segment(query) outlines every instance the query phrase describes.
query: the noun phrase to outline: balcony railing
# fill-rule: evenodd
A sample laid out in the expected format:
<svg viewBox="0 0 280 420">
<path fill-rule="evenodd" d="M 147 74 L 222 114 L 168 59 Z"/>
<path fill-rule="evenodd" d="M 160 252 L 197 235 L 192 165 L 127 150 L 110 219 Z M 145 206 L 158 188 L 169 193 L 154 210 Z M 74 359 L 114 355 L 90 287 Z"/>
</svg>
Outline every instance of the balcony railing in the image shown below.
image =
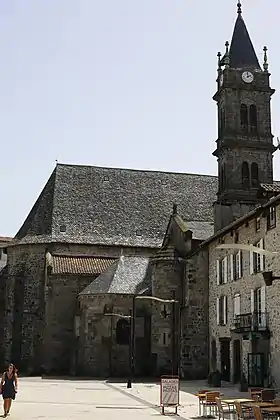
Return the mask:
<svg viewBox="0 0 280 420">
<path fill-rule="evenodd" d="M 239 315 L 235 315 L 234 320 L 234 330 L 237 332 L 246 332 L 253 331 L 257 332 L 266 331 L 268 330 L 268 314 L 265 312 L 254 312 L 256 313 L 243 314 Z"/>
</svg>

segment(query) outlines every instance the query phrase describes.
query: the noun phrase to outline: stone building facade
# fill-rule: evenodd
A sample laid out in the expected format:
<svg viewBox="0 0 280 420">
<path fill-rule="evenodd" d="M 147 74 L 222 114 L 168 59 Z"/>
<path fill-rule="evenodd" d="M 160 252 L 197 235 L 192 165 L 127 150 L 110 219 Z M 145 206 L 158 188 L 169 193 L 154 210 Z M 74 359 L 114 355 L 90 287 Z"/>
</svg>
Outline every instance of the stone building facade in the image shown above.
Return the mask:
<svg viewBox="0 0 280 420">
<path fill-rule="evenodd" d="M 215 249 L 220 242 L 246 245 L 248 240 L 262 248 L 273 238 L 277 244 L 277 227 L 264 233 L 264 217 L 260 218 L 260 228 L 255 232 L 249 228 L 257 214 L 269 211 L 275 196 L 280 193 L 279 183 L 273 182 L 273 154 L 277 148 L 273 145 L 270 103 L 274 91 L 270 86 L 266 48 L 264 52 L 264 65 L 260 66 L 238 4 L 238 14 L 230 47 L 227 42 L 224 56 L 218 55 L 217 91 L 213 97 L 218 106 L 218 136 L 214 153 L 218 163 L 218 177 L 212 176 L 57 164 L 39 197 L 7 250 L 7 264 L 0 274 L 0 329 L 4 340 L 0 341 L 0 364 L 14 361 L 22 371 L 32 374 L 47 373 L 104 376 L 126 376 L 133 373 L 140 376 L 180 373 L 185 379 L 204 379 L 210 370 L 221 369 L 224 379 L 239 381 L 241 368 L 248 375 L 247 354 L 252 353 L 263 359 L 261 368 L 270 366 L 265 381 L 270 371 L 277 382 L 277 325 L 272 324 L 260 331 L 250 331 L 240 339 L 241 331 L 232 330 L 232 299 L 236 294 L 235 311 L 240 307 L 248 315 L 249 291 L 259 289 L 251 300 L 259 305 L 260 323 L 266 318 L 267 307 L 273 315 L 276 307 L 267 303 L 271 292 L 265 288 L 261 273 L 268 262 L 258 257 L 258 274 L 248 272 L 248 256 Z M 217 284 L 217 273 L 228 273 L 233 261 L 235 269 L 230 272 L 234 280 Z M 234 355 L 234 366 L 230 361 Z"/>
<path fill-rule="evenodd" d="M 275 280 L 270 286 L 266 285 L 263 273 L 272 272 L 274 276 L 279 276 L 280 272 L 279 260 L 280 226 L 280 194 L 266 204 L 257 208 L 247 216 L 235 222 L 204 244 L 209 248 L 209 315 L 210 341 L 211 345 L 210 358 L 215 360 L 225 379 L 234 382 L 239 382 L 242 371 L 251 386 L 257 386 L 280 385 L 280 369 L 279 360 L 280 336 L 279 332 L 280 320 L 279 302 L 280 290 L 280 281 Z M 269 253 L 265 255 L 241 248 L 244 244 L 266 249 Z M 225 245 L 235 247 L 218 249 Z"/>
</svg>

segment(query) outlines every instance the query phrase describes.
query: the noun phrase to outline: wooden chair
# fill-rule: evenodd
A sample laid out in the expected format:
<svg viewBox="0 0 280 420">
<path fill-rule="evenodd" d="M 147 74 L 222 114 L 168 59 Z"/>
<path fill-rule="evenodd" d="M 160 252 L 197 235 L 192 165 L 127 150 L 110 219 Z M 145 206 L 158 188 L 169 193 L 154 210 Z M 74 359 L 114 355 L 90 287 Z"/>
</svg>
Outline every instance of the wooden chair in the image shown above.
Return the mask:
<svg viewBox="0 0 280 420">
<path fill-rule="evenodd" d="M 219 398 L 220 396 L 220 392 L 216 392 L 212 391 L 214 392 L 208 392 L 207 391 L 205 400 L 203 402 L 203 416 L 207 415 L 207 407 L 209 410 L 209 414 L 213 416 L 213 414 L 216 415 L 217 413 L 217 407 L 216 398 Z M 206 414 L 205 412 L 206 410 Z"/>
<path fill-rule="evenodd" d="M 255 419 L 251 407 L 242 407 L 241 403 L 239 401 L 235 401 L 236 412 L 237 414 L 238 420 L 251 420 Z"/>
<path fill-rule="evenodd" d="M 260 396 L 263 389 L 264 388 L 252 388 L 250 389 L 251 399 L 255 401 L 260 401 Z"/>
<path fill-rule="evenodd" d="M 199 390 L 197 394 L 198 396 L 199 410 L 199 417 L 201 414 L 201 408 L 203 408 L 203 402 L 205 399 L 205 397 L 200 397 L 199 395 L 203 394 L 207 394 L 206 393 L 210 391 L 208 390 L 202 389 L 200 390 Z"/>
<path fill-rule="evenodd" d="M 261 395 L 261 401 L 264 402 L 271 402 L 275 399 L 276 395 L 276 394 L 275 390 L 271 389 L 265 389 L 267 390 L 262 390 Z"/>
<path fill-rule="evenodd" d="M 255 420 L 263 420 L 262 417 L 261 411 L 260 407 L 256 406 L 254 406 L 252 407 Z"/>
<path fill-rule="evenodd" d="M 219 420 L 224 420 L 225 413 L 226 414 L 235 414 L 235 410 L 233 406 L 230 406 L 227 404 L 222 403 L 221 399 L 217 397 L 215 399 L 217 405 Z"/>
</svg>

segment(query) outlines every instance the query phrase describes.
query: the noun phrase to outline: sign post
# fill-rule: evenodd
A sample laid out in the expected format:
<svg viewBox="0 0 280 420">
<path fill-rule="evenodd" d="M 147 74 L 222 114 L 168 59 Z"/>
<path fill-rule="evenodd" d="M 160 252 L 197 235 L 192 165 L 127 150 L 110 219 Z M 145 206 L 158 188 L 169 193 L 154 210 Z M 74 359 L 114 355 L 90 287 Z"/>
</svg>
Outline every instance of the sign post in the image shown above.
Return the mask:
<svg viewBox="0 0 280 420">
<path fill-rule="evenodd" d="M 161 414 L 165 415 L 165 413 L 164 409 L 167 407 L 171 407 L 175 408 L 175 414 L 177 414 L 177 409 L 179 405 L 179 376 L 162 376 L 161 378 L 160 397 L 160 404 L 162 409 Z"/>
</svg>

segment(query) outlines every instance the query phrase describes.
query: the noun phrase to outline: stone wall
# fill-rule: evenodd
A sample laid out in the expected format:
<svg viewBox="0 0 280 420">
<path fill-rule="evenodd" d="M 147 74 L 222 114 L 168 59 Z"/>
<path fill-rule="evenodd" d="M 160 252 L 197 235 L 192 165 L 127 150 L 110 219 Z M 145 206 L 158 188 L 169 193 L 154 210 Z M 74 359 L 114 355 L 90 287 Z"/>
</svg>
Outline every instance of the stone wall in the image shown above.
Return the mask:
<svg viewBox="0 0 280 420">
<path fill-rule="evenodd" d="M 181 371 L 185 379 L 202 379 L 207 377 L 208 371 L 208 343 L 209 339 L 208 318 L 208 250 L 204 249 L 187 259 L 185 277 L 186 286 L 185 305 L 182 314 L 181 349 Z"/>
<path fill-rule="evenodd" d="M 44 285 L 45 245 L 22 246 L 8 247 L 7 280 L 5 290 L 4 338 L 5 362 L 13 361 L 22 371 L 29 372 L 35 372 L 40 370 L 42 343 L 42 334 L 44 327 L 44 298 L 43 300 Z"/>
<path fill-rule="evenodd" d="M 78 327 L 77 332 L 77 354 L 75 370 L 78 374 L 89 375 L 99 377 L 107 377 L 111 376 L 120 377 L 128 377 L 130 373 L 130 364 L 129 343 L 123 344 L 118 344 L 116 334 L 117 324 L 122 318 L 115 316 L 105 315 L 104 312 L 118 314 L 127 316 L 132 315 L 133 299 L 132 295 L 123 295 L 81 295 L 79 299 L 80 306 Z M 134 364 L 134 371 L 136 375 L 144 375 L 150 371 L 150 333 L 149 322 L 150 302 L 145 303 L 136 300 L 135 305 L 135 314 L 134 353 L 135 357 Z M 131 323 L 129 318 L 125 322 Z"/>
<path fill-rule="evenodd" d="M 226 337 L 231 339 L 231 361 L 233 361 L 233 341 L 237 339 L 241 341 L 242 359 L 242 367 L 246 377 L 248 372 L 247 359 L 247 354 L 253 350 L 252 341 L 243 339 L 241 335 L 233 332 L 234 322 L 234 295 L 240 293 L 241 299 L 241 314 L 251 313 L 251 290 L 266 286 L 261 273 L 254 274 L 250 274 L 249 266 L 250 262 L 250 255 L 249 251 L 242 251 L 243 271 L 243 275 L 241 279 L 233 281 L 228 275 L 228 284 L 217 285 L 217 259 L 222 259 L 225 255 L 229 255 L 234 251 L 230 250 L 217 250 L 216 247 L 221 243 L 229 244 L 234 242 L 236 232 L 238 232 L 238 243 L 243 244 L 254 244 L 264 238 L 264 248 L 270 251 L 279 251 L 280 237 L 280 207 L 277 207 L 277 224 L 275 228 L 268 230 L 266 215 L 262 214 L 260 222 L 260 230 L 256 232 L 256 218 L 246 221 L 234 231 L 229 232 L 211 243 L 209 246 L 209 312 L 210 334 L 210 342 L 216 339 L 217 347 L 217 364 L 219 369 L 221 363 L 219 339 Z M 276 280 L 271 287 L 265 287 L 265 302 L 269 323 L 269 329 L 271 333 L 270 342 L 270 353 L 268 356 L 268 362 L 270 369 L 268 380 L 280 385 L 280 300 L 280 281 Z M 228 323 L 224 326 L 217 325 L 217 312 L 216 307 L 217 298 L 224 295 L 228 296 Z M 274 275 L 280 275 L 280 261 L 278 256 L 272 257 L 266 255 L 264 271 L 273 270 Z M 231 374 L 231 378 L 233 381 L 233 365 L 232 363 Z"/>
<path fill-rule="evenodd" d="M 44 341 L 43 368 L 43 372 L 48 373 L 67 374 L 71 371 L 72 350 L 75 346 L 75 335 L 74 328 L 78 294 L 94 280 L 95 276 L 65 275 L 47 275 L 45 287 L 45 320 Z"/>
</svg>

